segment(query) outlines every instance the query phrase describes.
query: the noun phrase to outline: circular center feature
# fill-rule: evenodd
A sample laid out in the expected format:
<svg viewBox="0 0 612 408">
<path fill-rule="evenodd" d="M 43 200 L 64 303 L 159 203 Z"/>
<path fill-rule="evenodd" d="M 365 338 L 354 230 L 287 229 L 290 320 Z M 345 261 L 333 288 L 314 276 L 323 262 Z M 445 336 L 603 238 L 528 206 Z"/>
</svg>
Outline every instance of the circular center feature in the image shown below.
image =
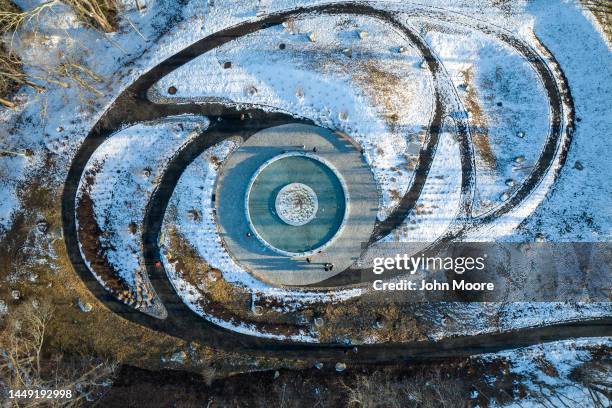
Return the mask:
<svg viewBox="0 0 612 408">
<path fill-rule="evenodd" d="M 332 166 L 318 156 L 299 152 L 290 152 L 275 156 L 261 165 L 253 175 L 247 189 L 245 200 L 248 222 L 256 237 L 267 247 L 277 252 L 292 256 L 306 254 L 323 248 L 331 243 L 343 224 L 347 211 L 347 194 L 341 178 Z"/>
<path fill-rule="evenodd" d="M 306 224 L 312 220 L 316 215 L 318 208 L 318 201 L 316 193 L 307 185 L 300 183 L 291 183 L 282 188 L 277 194 L 275 202 L 275 209 L 280 219 L 286 223 L 293 226 L 301 226 Z"/>
</svg>

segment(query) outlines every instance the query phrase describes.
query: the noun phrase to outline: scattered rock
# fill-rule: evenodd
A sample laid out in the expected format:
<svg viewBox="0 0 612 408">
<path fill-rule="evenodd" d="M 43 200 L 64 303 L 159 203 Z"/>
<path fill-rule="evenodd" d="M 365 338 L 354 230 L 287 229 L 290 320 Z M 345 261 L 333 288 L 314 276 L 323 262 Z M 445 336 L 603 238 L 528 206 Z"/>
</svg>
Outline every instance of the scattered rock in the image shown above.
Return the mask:
<svg viewBox="0 0 612 408">
<path fill-rule="evenodd" d="M 11 297 L 13 300 L 17 300 L 21 299 L 21 294 L 19 290 L 11 290 Z"/>
<path fill-rule="evenodd" d="M 369 35 L 368 31 L 364 30 L 360 31 L 358 33 L 359 38 L 363 40 L 364 39 L 368 37 Z"/>
<path fill-rule="evenodd" d="M 5 301 L 4 300 L 0 300 L 0 316 L 2 316 L 8 314 L 8 307 Z"/>
<path fill-rule="evenodd" d="M 526 134 L 525 133 L 524 131 L 518 131 L 516 134 L 516 136 L 520 138 L 524 138 Z"/>
<path fill-rule="evenodd" d="M 314 324 L 316 327 L 320 327 L 324 326 L 324 320 L 322 318 L 318 317 L 314 319 Z"/>
<path fill-rule="evenodd" d="M 583 164 L 579 161 L 576 161 L 574 165 L 574 168 L 577 170 L 582 171 L 584 168 Z"/>
<path fill-rule="evenodd" d="M 512 187 L 515 186 L 516 183 L 515 183 L 514 179 L 510 178 L 507 178 L 505 182 L 506 186 Z"/>
<path fill-rule="evenodd" d="M 403 46 L 399 46 L 401 47 L 398 47 L 398 53 L 405 53 L 407 50 L 407 48 Z"/>
<path fill-rule="evenodd" d="M 56 226 L 50 234 L 49 236 L 51 240 L 62 239 L 63 237 L 63 230 L 61 226 Z"/>
<path fill-rule="evenodd" d="M 143 169 L 142 174 L 145 178 L 147 178 L 151 176 L 151 169 L 147 167 L 148 168 Z"/>
<path fill-rule="evenodd" d="M 342 50 L 342 53 L 346 56 L 350 58 L 352 58 L 353 52 L 351 48 L 346 48 Z"/>
<path fill-rule="evenodd" d="M 229 69 L 233 66 L 232 65 L 231 61 L 227 61 L 223 64 L 223 68 L 225 69 Z"/>
<path fill-rule="evenodd" d="M 174 86 L 170 86 L 167 91 L 169 95 L 175 95 L 177 92 L 177 88 Z"/>
<path fill-rule="evenodd" d="M 77 304 L 80 310 L 85 313 L 88 313 L 92 311 L 93 307 L 90 303 L 86 302 L 83 302 L 82 299 L 79 298 L 77 302 Z"/>
<path fill-rule="evenodd" d="M 308 34 L 308 38 L 310 42 L 316 42 L 317 40 L 317 35 L 313 32 L 312 32 Z"/>
<path fill-rule="evenodd" d="M 524 162 L 525 161 L 525 157 L 522 155 L 518 156 L 514 159 L 514 162 L 519 164 Z"/>
<path fill-rule="evenodd" d="M 319 370 L 321 370 L 324 366 L 325 365 L 321 362 L 315 362 L 314 367 Z"/>
<path fill-rule="evenodd" d="M 253 307 L 253 313 L 258 316 L 263 314 L 263 307 L 258 305 Z"/>
<path fill-rule="evenodd" d="M 49 231 L 50 225 L 46 220 L 42 219 L 40 220 L 38 220 L 36 226 L 37 230 L 42 233 L 45 234 Z"/>
<path fill-rule="evenodd" d="M 201 216 L 200 217 L 200 212 L 196 209 L 191 209 L 188 211 L 187 218 L 192 221 L 196 221 L 196 222 L 200 220 Z"/>
<path fill-rule="evenodd" d="M 419 154 L 421 149 L 421 145 L 419 143 L 409 142 L 407 148 L 407 154 L 414 156 L 420 155 Z"/>
<path fill-rule="evenodd" d="M 510 196 L 508 192 L 505 192 L 501 194 L 500 197 L 501 200 L 504 201 L 508 200 Z"/>
<path fill-rule="evenodd" d="M 279 371 L 275 371 L 274 373 L 274 377 L 272 378 L 276 379 L 279 378 L 280 374 Z"/>
<path fill-rule="evenodd" d="M 132 235 L 136 234 L 137 230 L 137 224 L 134 222 L 130 222 L 128 226 L 128 230 Z"/>
<path fill-rule="evenodd" d="M 215 280 L 220 279 L 223 277 L 221 270 L 220 270 L 216 268 L 211 268 L 209 271 L 209 273 L 211 277 L 211 279 Z"/>
<path fill-rule="evenodd" d="M 178 351 L 174 353 L 173 353 L 169 360 L 171 362 L 177 364 L 183 365 L 187 357 L 187 355 L 185 351 Z"/>
<path fill-rule="evenodd" d="M 536 233 L 535 238 L 535 242 L 541 243 L 546 241 L 546 238 L 544 234 L 542 233 Z"/>
<path fill-rule="evenodd" d="M 346 368 L 346 364 L 341 362 L 337 362 L 335 366 L 335 370 L 338 372 L 343 372 Z"/>
</svg>

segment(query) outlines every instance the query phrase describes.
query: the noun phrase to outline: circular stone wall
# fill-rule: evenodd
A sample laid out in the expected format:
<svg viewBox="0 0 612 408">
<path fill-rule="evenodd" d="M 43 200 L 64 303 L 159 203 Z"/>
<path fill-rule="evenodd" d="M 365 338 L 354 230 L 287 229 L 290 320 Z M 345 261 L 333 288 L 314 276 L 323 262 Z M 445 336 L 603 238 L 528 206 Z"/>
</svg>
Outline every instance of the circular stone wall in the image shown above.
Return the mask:
<svg viewBox="0 0 612 408">
<path fill-rule="evenodd" d="M 299 152 L 292 152 L 273 157 L 262 165 L 255 173 L 247 190 L 245 205 L 250 226 L 254 233 L 265 245 L 282 254 L 293 256 L 306 256 L 331 244 L 341 228 L 347 214 L 348 195 L 342 181 L 342 177 L 335 171 L 331 165 L 316 155 Z"/>
<path fill-rule="evenodd" d="M 374 227 L 378 208 L 378 191 L 371 171 L 364 161 L 359 149 L 350 138 L 319 127 L 299 124 L 291 124 L 266 129 L 251 136 L 224 161 L 215 190 L 215 205 L 219 230 L 226 247 L 236 262 L 260 279 L 276 285 L 310 285 L 324 280 L 351 266 L 358 258 Z"/>
</svg>

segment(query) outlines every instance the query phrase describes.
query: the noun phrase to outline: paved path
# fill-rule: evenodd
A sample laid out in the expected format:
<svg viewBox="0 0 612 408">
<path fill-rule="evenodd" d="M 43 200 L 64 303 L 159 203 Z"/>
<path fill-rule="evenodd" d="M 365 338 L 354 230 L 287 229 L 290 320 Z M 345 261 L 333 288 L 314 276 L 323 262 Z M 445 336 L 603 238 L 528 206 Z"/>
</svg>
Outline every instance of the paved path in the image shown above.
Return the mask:
<svg viewBox="0 0 612 408">
<path fill-rule="evenodd" d="M 375 224 L 379 201 L 376 182 L 358 147 L 352 144 L 350 139 L 333 133 L 327 129 L 301 124 L 291 124 L 266 129 L 252 136 L 224 162 L 216 187 L 216 199 L 217 218 L 221 236 L 230 252 L 238 263 L 263 280 L 276 285 L 308 285 L 322 281 L 350 267 L 357 259 L 362 251 L 363 244 L 368 242 Z M 245 212 L 244 199 L 252 176 L 265 162 L 274 157 L 287 152 L 304 152 L 303 145 L 310 152 L 316 147 L 316 155 L 330 164 L 344 181 L 348 192 L 347 216 L 336 235 L 327 247 L 308 256 L 310 263 L 303 257 L 291 257 L 277 253 L 263 245 L 255 236 L 247 236 L 248 222 Z M 335 265 L 332 271 L 324 269 L 326 262 Z"/>
</svg>

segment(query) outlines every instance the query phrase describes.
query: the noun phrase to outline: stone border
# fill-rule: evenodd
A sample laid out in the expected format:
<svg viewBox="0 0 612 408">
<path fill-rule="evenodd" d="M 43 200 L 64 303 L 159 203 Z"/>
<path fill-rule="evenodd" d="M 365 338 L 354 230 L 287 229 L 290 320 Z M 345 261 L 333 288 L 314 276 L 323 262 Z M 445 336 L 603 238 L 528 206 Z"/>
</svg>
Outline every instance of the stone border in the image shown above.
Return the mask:
<svg viewBox="0 0 612 408">
<path fill-rule="evenodd" d="M 266 247 L 283 255 L 295 257 L 304 257 L 325 249 L 331 245 L 342 232 L 350 211 L 350 197 L 347 186 L 342 176 L 335 167 L 328 161 L 312 153 L 295 151 L 281 154 L 268 160 L 258 168 L 251 178 L 244 199 L 245 213 L 249 226 L 256 236 Z M 345 200 L 345 209 L 342 220 L 335 234 L 326 242 L 322 245 L 309 251 L 297 253 L 285 251 L 275 247 L 266 241 L 258 232 L 252 222 L 249 209 L 249 200 L 252 187 L 255 181 L 262 171 L 271 164 L 279 160 L 289 157 L 296 157 L 294 156 L 307 157 L 313 160 L 320 162 L 332 171 L 340 183 L 342 188 Z"/>
</svg>

